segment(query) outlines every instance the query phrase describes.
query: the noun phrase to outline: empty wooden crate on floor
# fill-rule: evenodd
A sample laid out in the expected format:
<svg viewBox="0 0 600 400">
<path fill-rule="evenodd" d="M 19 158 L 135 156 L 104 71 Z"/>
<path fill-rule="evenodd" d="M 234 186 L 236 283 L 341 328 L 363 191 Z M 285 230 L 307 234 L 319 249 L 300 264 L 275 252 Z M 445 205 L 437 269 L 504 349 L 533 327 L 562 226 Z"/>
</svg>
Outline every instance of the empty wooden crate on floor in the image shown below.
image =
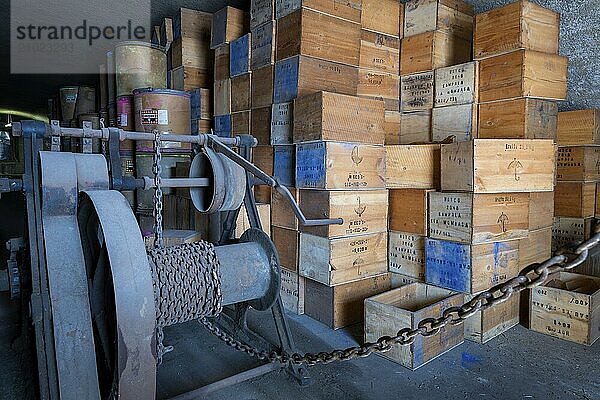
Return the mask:
<svg viewBox="0 0 600 400">
<path fill-rule="evenodd" d="M 464 301 L 464 295 L 421 283 L 413 283 L 365 300 L 365 342 L 373 342 L 383 336 L 395 336 L 399 330 L 404 328 L 417 329 L 420 321 L 427 318 L 437 318 L 448 308 L 462 305 Z M 464 342 L 464 333 L 462 324 L 453 325 L 449 324 L 436 335 L 429 337 L 418 336 L 410 346 L 395 346 L 388 352 L 381 355 L 408 368 L 414 370 Z"/>
<path fill-rule="evenodd" d="M 464 322 L 465 334 L 465 339 L 480 343 L 485 343 L 510 329 L 519 323 L 520 305 L 520 300 L 519 296 L 515 294 L 508 299 L 508 300 L 483 311 L 479 311 L 469 318 Z M 467 295 L 465 300 L 470 300 L 475 296 Z"/>
<path fill-rule="evenodd" d="M 600 111 L 596 109 L 589 109 L 587 110 L 581 110 L 562 112 L 558 113 L 558 124 L 557 143 L 562 146 L 573 145 L 600 144 Z"/>
</svg>

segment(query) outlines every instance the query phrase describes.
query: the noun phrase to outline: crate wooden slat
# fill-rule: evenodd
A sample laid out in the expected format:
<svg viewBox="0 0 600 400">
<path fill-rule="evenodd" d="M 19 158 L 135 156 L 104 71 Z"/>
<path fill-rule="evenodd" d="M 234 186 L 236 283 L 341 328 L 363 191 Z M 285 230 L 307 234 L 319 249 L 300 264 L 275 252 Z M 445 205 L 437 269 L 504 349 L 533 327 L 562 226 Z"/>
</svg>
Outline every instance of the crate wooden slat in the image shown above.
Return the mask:
<svg viewBox="0 0 600 400">
<path fill-rule="evenodd" d="M 441 145 L 441 186 L 443 191 L 464 191 L 480 193 L 522 192 L 552 191 L 554 187 L 555 155 L 555 148 L 552 140 L 500 139 L 475 139 L 469 142 L 461 142 Z"/>
<path fill-rule="evenodd" d="M 218 47 L 214 50 L 214 80 L 217 81 L 228 79 L 230 78 L 230 44 L 226 44 Z"/>
<path fill-rule="evenodd" d="M 241 135 L 247 135 L 251 134 L 251 111 L 242 111 L 240 112 L 235 112 L 231 114 L 231 124 L 232 136 Z"/>
<path fill-rule="evenodd" d="M 566 146 L 558 148 L 557 161 L 557 181 L 580 181 L 591 182 L 600 180 L 600 146 Z"/>
<path fill-rule="evenodd" d="M 432 109 L 434 105 L 434 75 L 433 71 L 401 76 L 400 92 L 401 100 L 401 105 L 400 107 L 402 112 Z"/>
<path fill-rule="evenodd" d="M 385 136 L 384 127 L 385 119 L 383 102 L 379 101 L 326 92 L 320 92 L 297 98 L 294 102 L 295 114 L 301 117 L 294 120 L 293 135 L 294 143 L 298 143 L 318 140 L 331 141 L 343 141 L 372 144 L 384 144 Z"/>
<path fill-rule="evenodd" d="M 338 329 L 347 326 L 362 322 L 364 318 L 364 300 L 374 295 L 391 290 L 389 274 L 385 274 L 376 277 L 368 278 L 358 281 L 333 287 L 329 287 L 309 279 L 305 280 L 305 314 L 326 325 L 333 329 Z"/>
<path fill-rule="evenodd" d="M 276 26 L 274 21 L 261 26 L 254 28 L 251 33 L 252 34 L 251 53 L 251 67 L 253 71 L 257 69 L 265 66 L 274 64 L 275 60 L 275 54 L 276 44 L 275 42 Z"/>
<path fill-rule="evenodd" d="M 208 120 L 212 119 L 213 114 L 212 109 L 212 94 L 210 89 L 204 88 L 198 88 L 190 91 L 191 99 L 190 97 L 191 112 L 191 116 L 192 120 L 200 119 L 204 120 Z"/>
<path fill-rule="evenodd" d="M 361 24 L 364 29 L 397 37 L 400 35 L 399 26 L 400 10 L 401 2 L 394 0 L 379 0 L 377 1 L 363 1 L 361 15 Z"/>
<path fill-rule="evenodd" d="M 260 26 L 268 23 L 275 19 L 275 0 L 251 0 L 250 7 L 250 28 L 253 29 Z"/>
<path fill-rule="evenodd" d="M 276 60 L 279 61 L 294 56 L 303 55 L 357 67 L 359 62 L 359 54 L 361 33 L 359 24 L 314 11 L 310 9 L 304 8 L 291 13 L 277 21 L 276 47 Z"/>
<path fill-rule="evenodd" d="M 389 230 L 388 260 L 389 272 L 396 273 L 413 279 L 416 281 L 425 282 L 425 236 L 410 233 L 393 231 Z"/>
<path fill-rule="evenodd" d="M 278 20 L 303 7 L 318 11 L 324 13 L 358 23 L 361 23 L 362 0 L 344 1 L 337 1 L 333 2 L 329 0 L 275 0 L 275 13 Z"/>
<path fill-rule="evenodd" d="M 555 217 L 552 228 L 552 251 L 554 252 L 563 247 L 577 245 L 591 237 L 592 230 L 595 225 L 595 218 L 579 218 L 559 217 Z"/>
<path fill-rule="evenodd" d="M 392 288 L 393 289 L 411 284 L 411 283 L 420 282 L 424 283 L 424 278 L 421 280 L 400 274 L 396 273 L 390 273 L 391 286 Z"/>
<path fill-rule="evenodd" d="M 478 62 L 469 62 L 462 64 L 441 68 L 435 70 L 435 107 L 452 106 L 463 104 L 478 103 L 478 88 L 479 84 L 478 77 Z"/>
<path fill-rule="evenodd" d="M 474 194 L 470 193 L 432 192 L 429 196 L 429 237 L 437 239 L 472 245 L 526 238 L 529 232 L 529 209 L 530 197 L 529 193 Z"/>
<path fill-rule="evenodd" d="M 556 183 L 554 200 L 555 210 L 555 216 L 561 217 L 580 218 L 594 217 L 595 213 L 596 199 L 596 183 L 590 183 L 561 181 Z"/>
<path fill-rule="evenodd" d="M 338 225 L 307 227 L 300 227 L 300 231 L 318 236 L 332 238 L 362 235 L 364 234 L 386 232 L 387 228 L 388 204 L 388 190 L 347 191 L 300 190 L 300 202 L 302 210 L 307 218 L 341 218 L 345 221 L 343 225 Z"/>
<path fill-rule="evenodd" d="M 559 14 L 528 1 L 519 1 L 479 14 L 475 18 L 474 47 L 474 55 L 476 59 L 483 58 L 518 49 L 528 49 L 548 53 L 558 53 L 559 45 L 559 38 L 560 18 Z"/>
<path fill-rule="evenodd" d="M 276 190 L 272 192 L 271 206 L 272 204 L 272 225 L 278 227 L 285 228 L 298 231 L 298 221 L 292 210 L 291 206 L 283 196 Z M 299 203 L 300 199 L 299 189 L 292 188 L 288 188 L 293 198 Z"/>
<path fill-rule="evenodd" d="M 251 34 L 246 34 L 230 43 L 230 76 L 233 78 L 251 72 L 250 64 L 251 52 Z"/>
<path fill-rule="evenodd" d="M 269 65 L 258 69 L 254 69 L 252 73 L 251 86 L 251 105 L 252 109 L 267 107 L 271 107 L 273 103 L 273 88 L 274 66 Z"/>
<path fill-rule="evenodd" d="M 211 120 L 204 120 L 200 119 L 202 120 L 192 120 L 191 123 L 191 129 L 192 135 L 199 134 L 211 134 L 212 122 Z"/>
<path fill-rule="evenodd" d="M 479 104 L 478 138 L 500 138 L 541 139 L 556 139 L 557 129 L 558 105 L 553 101 L 529 98 L 520 98 Z"/>
<path fill-rule="evenodd" d="M 398 75 L 400 62 L 400 38 L 363 29 L 361 31 L 360 51 L 359 68 L 384 72 Z"/>
<path fill-rule="evenodd" d="M 530 198 L 529 207 L 529 230 L 534 231 L 539 229 L 552 227 L 554 215 L 554 192 L 533 192 L 529 194 Z"/>
<path fill-rule="evenodd" d="M 300 315 L 304 314 L 305 283 L 305 278 L 301 277 L 296 273 L 282 268 L 281 273 L 281 284 L 280 295 L 285 309 L 295 314 Z"/>
<path fill-rule="evenodd" d="M 279 183 L 285 186 L 292 187 L 296 186 L 295 182 L 296 164 L 296 153 L 294 145 L 278 145 L 274 147 L 274 177 L 277 178 Z"/>
<path fill-rule="evenodd" d="M 410 188 L 423 189 L 436 189 L 440 187 L 440 145 L 434 144 L 429 145 L 404 145 L 386 146 L 386 186 L 390 189 Z"/>
<path fill-rule="evenodd" d="M 216 81 L 215 80 L 213 93 L 214 99 L 214 112 L 215 116 L 219 116 L 231 114 L 232 110 L 231 103 L 231 79 L 224 79 L 226 80 Z"/>
<path fill-rule="evenodd" d="M 384 118 L 385 145 L 396 145 L 400 144 L 400 131 L 401 117 L 401 113 L 396 111 L 385 111 Z"/>
<path fill-rule="evenodd" d="M 236 8 L 227 6 L 213 14 L 213 18 L 211 28 L 211 50 L 223 44 L 229 43 L 247 33 L 249 29 L 249 19 L 247 13 Z"/>
<path fill-rule="evenodd" d="M 271 187 L 266 185 L 260 185 L 254 187 L 254 193 L 255 199 L 257 202 L 264 203 L 270 203 L 272 194 Z"/>
<path fill-rule="evenodd" d="M 544 228 L 530 231 L 529 237 L 519 240 L 519 261 L 520 269 L 523 269 L 528 266 L 550 258 L 552 254 L 552 227 Z"/>
<path fill-rule="evenodd" d="M 299 260 L 300 238 L 300 233 L 296 230 L 283 228 L 273 225 L 271 228 L 271 237 L 279 255 L 280 266 L 285 269 L 299 274 Z M 271 205 L 271 210 L 273 210 L 274 204 Z M 271 215 L 271 222 L 273 222 L 273 218 Z"/>
<path fill-rule="evenodd" d="M 426 283 L 465 293 L 475 294 L 486 290 L 496 285 L 510 280 L 519 273 L 518 241 L 498 242 L 490 244 L 468 245 L 452 242 L 426 238 Z"/>
<path fill-rule="evenodd" d="M 209 42 L 199 41 L 195 39 L 183 37 L 177 40 L 172 44 L 170 52 L 171 64 L 171 68 L 175 69 L 175 68 L 183 66 L 192 67 L 207 70 L 212 70 L 214 65 L 214 60 L 209 47 Z"/>
<path fill-rule="evenodd" d="M 293 102 L 288 102 L 286 103 L 281 103 L 273 104 L 271 116 L 271 135 L 270 139 L 272 145 L 281 144 L 289 144 L 293 143 Z"/>
<path fill-rule="evenodd" d="M 424 110 L 405 113 L 401 113 L 400 128 L 400 135 L 399 144 L 426 144 L 432 142 L 432 109 Z"/>
<path fill-rule="evenodd" d="M 530 97 L 554 100 L 565 100 L 567 91 L 567 71 L 568 59 L 562 56 L 527 50 L 518 50 L 513 52 L 484 59 L 479 62 L 479 102 L 486 102 L 521 97 Z"/>
<path fill-rule="evenodd" d="M 439 30 L 454 34 L 467 40 L 471 40 L 473 35 L 473 22 L 474 10 L 472 5 L 460 0 L 456 1 L 450 0 L 412 0 L 405 3 L 404 22 L 404 36 L 411 36 L 430 31 Z"/>
<path fill-rule="evenodd" d="M 389 230 L 411 233 L 424 236 L 428 236 L 428 194 L 433 191 L 429 189 L 394 189 L 389 191 Z"/>
<path fill-rule="evenodd" d="M 209 88 L 212 82 L 212 73 L 208 70 L 185 66 L 181 66 L 170 71 L 171 88 L 175 90 L 186 91 L 192 90 L 198 88 Z"/>
<path fill-rule="evenodd" d="M 359 68 L 358 75 L 357 95 L 362 98 L 373 99 L 383 101 L 386 110 L 395 111 L 399 111 L 400 102 L 399 97 L 400 77 L 396 74 L 388 73 Z"/>
<path fill-rule="evenodd" d="M 272 146 L 258 146 L 253 149 L 253 161 L 255 165 L 266 173 L 272 176 L 274 172 L 273 168 L 274 154 L 274 150 Z M 268 197 L 270 198 L 270 194 Z"/>
<path fill-rule="evenodd" d="M 486 310 L 477 312 L 464 322 L 465 335 L 465 339 L 479 343 L 485 343 L 507 331 L 519 324 L 520 310 L 520 296 L 514 295 L 506 301 Z M 471 300 L 474 296 L 465 296 L 466 301 Z"/>
<path fill-rule="evenodd" d="M 271 221 L 270 214 L 271 216 L 270 208 L 271 210 L 270 204 L 262 203 L 257 201 L 257 209 L 260 221 L 263 229 L 268 236 L 272 235 L 271 234 Z M 242 236 L 244 232 L 252 228 L 246 212 L 244 204 L 240 209 L 240 213 L 236 222 L 235 238 L 238 238 Z"/>
<path fill-rule="evenodd" d="M 400 75 L 411 74 L 428 71 L 453 65 L 465 63 L 471 60 L 471 50 L 472 48 L 470 40 L 466 40 L 442 31 L 434 31 L 403 38 L 401 45 L 400 70 Z"/>
<path fill-rule="evenodd" d="M 365 300 L 365 342 L 373 342 L 383 336 L 395 336 L 399 330 L 404 328 L 417 329 L 419 321 L 428 318 L 437 318 L 447 308 L 461 305 L 464 301 L 464 295 L 420 283 L 413 283 Z M 464 342 L 464 332 L 462 324 L 447 326 L 436 335 L 428 338 L 419 337 L 409 346 L 398 346 L 381 355 L 409 369 L 414 370 Z"/>
<path fill-rule="evenodd" d="M 299 265 L 300 275 L 328 286 L 335 286 L 356 281 L 386 273 L 388 269 L 387 262 L 387 232 L 345 238 L 328 239 L 304 233 L 300 234 L 300 248 Z"/>
<path fill-rule="evenodd" d="M 251 109 L 251 87 L 252 73 L 248 73 L 231 78 L 231 111 L 234 112 L 245 111 Z"/>
<path fill-rule="evenodd" d="M 439 107 L 432 110 L 432 139 L 434 142 L 463 141 L 468 141 L 474 138 L 478 137 L 477 130 L 477 124 L 478 120 L 477 113 L 478 109 L 475 103 L 452 106 Z"/>
<path fill-rule="evenodd" d="M 530 329 L 548 335 L 586 345 L 592 345 L 600 336 L 600 278 L 593 277 L 565 272 L 560 272 L 555 275 L 551 276 L 544 286 L 531 289 L 530 294 Z"/>
<path fill-rule="evenodd" d="M 319 142 L 304 143 L 297 145 L 296 162 L 296 187 L 308 189 L 363 190 L 385 188 L 385 146 L 379 146 L 340 142 Z"/>
<path fill-rule="evenodd" d="M 595 109 L 568 111 L 558 113 L 558 120 L 557 143 L 562 146 L 573 145 L 600 144 L 600 111 Z"/>
<path fill-rule="evenodd" d="M 258 145 L 270 145 L 271 127 L 271 107 L 265 107 L 259 108 L 252 109 L 251 114 L 251 133 L 258 141 Z"/>
<path fill-rule="evenodd" d="M 210 50 L 212 14 L 205 12 L 183 8 L 180 8 L 171 23 L 171 27 L 173 34 L 171 48 L 171 67 L 188 66 L 204 69 L 212 69 L 211 63 L 212 59 Z M 167 38 L 168 34 L 167 19 L 165 19 L 165 37 L 161 44 L 163 46 L 169 41 Z"/>
</svg>

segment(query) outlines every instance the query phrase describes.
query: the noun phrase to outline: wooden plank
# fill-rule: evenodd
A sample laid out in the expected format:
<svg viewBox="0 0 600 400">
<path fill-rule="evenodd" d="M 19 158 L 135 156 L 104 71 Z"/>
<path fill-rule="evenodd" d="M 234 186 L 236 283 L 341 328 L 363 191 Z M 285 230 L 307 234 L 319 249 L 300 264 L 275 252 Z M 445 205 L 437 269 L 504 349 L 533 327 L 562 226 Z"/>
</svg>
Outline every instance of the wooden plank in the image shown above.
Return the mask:
<svg viewBox="0 0 600 400">
<path fill-rule="evenodd" d="M 429 110 L 425 110 L 406 113 L 401 113 L 400 128 L 400 135 L 399 144 L 424 144 L 431 143 L 432 139 L 431 133 L 432 131 L 432 111 L 430 108 Z"/>
<path fill-rule="evenodd" d="M 275 64 L 275 53 L 276 45 L 275 38 L 276 26 L 274 20 L 264 25 L 254 28 L 251 33 L 252 34 L 251 53 L 251 67 L 253 71 L 264 66 Z"/>
<path fill-rule="evenodd" d="M 558 122 L 557 143 L 562 146 L 573 145 L 600 144 L 600 111 L 593 109 L 584 110 L 568 111 L 558 113 Z"/>
<path fill-rule="evenodd" d="M 362 28 L 361 32 L 359 68 L 378 71 L 398 75 L 400 60 L 400 38 L 391 36 L 363 29 Z"/>
<path fill-rule="evenodd" d="M 400 133 L 401 117 L 401 113 L 396 111 L 385 111 L 384 116 L 385 145 L 396 145 L 400 144 Z"/>
<path fill-rule="evenodd" d="M 388 200 L 388 190 L 350 191 L 334 191 L 300 190 L 300 203 L 305 216 L 310 219 L 319 218 L 341 218 L 345 221 L 343 225 L 338 225 L 307 227 L 300 227 L 300 231 L 318 236 L 332 238 L 354 236 L 372 233 L 387 232 Z"/>
<path fill-rule="evenodd" d="M 270 108 L 273 103 L 273 88 L 274 66 L 270 65 L 254 70 L 253 69 L 251 83 L 251 105 L 252 109 L 267 107 Z"/>
<path fill-rule="evenodd" d="M 289 102 L 287 103 L 281 103 L 273 104 L 271 116 L 271 133 L 270 140 L 272 145 L 281 144 L 293 144 L 293 102 Z"/>
<path fill-rule="evenodd" d="M 600 180 L 600 146 L 566 146 L 558 148 L 557 163 L 557 181 L 584 181 L 588 182 Z"/>
<path fill-rule="evenodd" d="M 264 107 L 262 108 L 256 108 L 251 111 L 251 133 L 258 141 L 258 145 L 267 145 L 271 144 L 270 142 L 271 130 L 271 107 Z"/>
<path fill-rule="evenodd" d="M 283 196 L 277 191 L 273 191 L 271 200 L 272 210 L 272 225 L 293 230 L 298 230 L 299 227 L 297 218 L 292 210 L 291 206 Z M 294 199 L 295 199 L 298 204 L 300 199 L 299 189 L 292 188 L 288 188 Z"/>
<path fill-rule="evenodd" d="M 364 190 L 385 188 L 385 147 L 341 142 L 320 142 L 301 143 L 297 147 L 297 158 L 296 183 L 299 188 L 311 189 Z"/>
<path fill-rule="evenodd" d="M 305 279 L 294 272 L 283 269 L 281 271 L 281 284 L 280 295 L 285 309 L 295 314 L 300 315 L 304 314 Z"/>
<path fill-rule="evenodd" d="M 231 79 L 231 111 L 234 112 L 245 111 L 251 109 L 251 87 L 252 73 L 248 73 L 243 75 L 238 76 Z"/>
<path fill-rule="evenodd" d="M 404 112 L 410 111 L 425 110 L 433 108 L 434 104 L 434 74 L 432 71 L 410 75 L 401 76 L 401 111 Z"/>
<path fill-rule="evenodd" d="M 207 70 L 212 70 L 214 65 L 214 60 L 212 52 L 210 49 L 208 41 L 200 41 L 194 38 L 183 37 L 177 40 L 172 44 L 170 54 L 171 64 L 171 68 L 175 68 L 183 66 L 197 68 Z"/>
<path fill-rule="evenodd" d="M 215 81 L 213 94 L 214 96 L 214 112 L 215 116 L 219 116 L 231 114 L 232 110 L 231 103 L 231 79 L 226 79 L 221 81 Z"/>
<path fill-rule="evenodd" d="M 299 274 L 299 259 L 300 239 L 300 235 L 297 230 L 287 229 L 275 226 L 271 226 L 271 237 L 279 255 L 280 266 L 285 269 Z"/>
<path fill-rule="evenodd" d="M 348 21 L 308 9 L 302 8 L 282 18 L 277 21 L 276 48 L 276 60 L 280 61 L 287 58 L 301 55 L 308 56 L 357 67 L 359 62 L 359 54 L 361 33 L 359 24 Z"/>
<path fill-rule="evenodd" d="M 411 0 L 405 4 L 404 27 L 404 37 L 417 35 L 426 32 L 438 30 L 449 33 L 470 41 L 473 36 L 473 20 L 474 10 L 472 5 L 459 0 Z"/>
<path fill-rule="evenodd" d="M 554 212 L 555 216 L 560 217 L 581 218 L 594 217 L 596 204 L 596 184 L 592 182 L 593 183 L 574 182 L 560 181 L 556 183 L 554 202 L 555 207 Z"/>
<path fill-rule="evenodd" d="M 206 88 L 210 87 L 212 80 L 212 75 L 210 71 L 191 67 L 183 66 L 170 71 L 171 88 L 175 90 L 188 91 L 198 88 Z"/>
<path fill-rule="evenodd" d="M 519 323 L 520 305 L 520 296 L 514 295 L 506 301 L 486 310 L 478 312 L 464 322 L 465 334 L 465 339 L 483 344 L 500 335 L 508 331 Z M 465 297 L 465 301 L 471 300 L 474 296 L 469 295 Z"/>
<path fill-rule="evenodd" d="M 428 226 L 428 194 L 433 191 L 429 189 L 394 189 L 389 191 L 389 230 L 416 234 L 423 236 L 427 236 L 429 231 Z"/>
<path fill-rule="evenodd" d="M 337 17 L 349 20 L 358 23 L 362 22 L 361 21 L 362 0 L 345 1 L 346 0 L 276 0 L 276 17 L 278 20 L 303 7 L 308 8 Z"/>
<path fill-rule="evenodd" d="M 399 111 L 399 94 L 400 80 L 399 75 L 359 68 L 358 75 L 357 95 L 362 98 L 379 100 L 384 103 L 385 110 L 395 111 Z"/>
<path fill-rule="evenodd" d="M 242 111 L 240 112 L 236 112 L 231 114 L 231 118 L 232 136 L 239 135 L 247 135 L 251 134 L 251 111 Z"/>
<path fill-rule="evenodd" d="M 417 235 L 409 233 L 390 231 L 389 236 L 388 258 L 389 262 L 389 271 L 395 273 L 400 274 L 404 277 L 408 277 L 420 282 L 424 282 L 425 278 L 425 236 Z M 405 283 L 413 283 L 408 281 Z"/>
<path fill-rule="evenodd" d="M 232 42 L 234 40 L 242 36 L 249 31 L 249 18 L 247 13 L 236 8 L 227 6 L 213 14 L 213 18 L 211 28 L 211 49 L 214 49 L 221 45 Z"/>
<path fill-rule="evenodd" d="M 552 252 L 554 252 L 565 246 L 569 246 L 578 245 L 591 237 L 592 229 L 595 225 L 595 221 L 594 218 L 579 218 L 555 217 L 552 228 Z"/>
<path fill-rule="evenodd" d="M 295 182 L 296 164 L 296 151 L 294 145 L 279 145 L 273 146 L 274 150 L 274 176 L 281 185 L 292 187 L 296 186 Z"/>
<path fill-rule="evenodd" d="M 274 154 L 274 150 L 272 146 L 258 146 L 253 149 L 253 161 L 255 165 L 266 173 L 272 176 L 274 172 L 273 168 Z"/>
<path fill-rule="evenodd" d="M 251 0 L 250 7 L 250 29 L 254 29 L 262 25 L 270 23 L 271 21 L 275 19 L 275 0 Z"/>
<path fill-rule="evenodd" d="M 451 106 L 455 105 L 477 103 L 478 101 L 478 62 L 469 62 L 463 64 L 437 69 L 435 72 L 435 107 Z"/>
<path fill-rule="evenodd" d="M 465 63 L 471 60 L 471 44 L 470 40 L 466 40 L 442 31 L 425 32 L 418 35 L 403 38 L 401 46 L 400 69 L 400 75 L 405 75 L 428 71 L 453 65 Z"/>
<path fill-rule="evenodd" d="M 500 138 L 541 139 L 556 139 L 558 110 L 556 102 L 552 101 L 528 98 L 519 98 L 479 104 L 478 137 L 491 139 Z"/>
<path fill-rule="evenodd" d="M 522 269 L 531 265 L 550 258 L 552 255 L 552 227 L 549 227 L 530 231 L 529 237 L 525 238 L 519 240 L 519 268 Z"/>
<path fill-rule="evenodd" d="M 551 140 L 499 139 L 475 139 L 470 142 L 462 142 L 442 145 L 441 156 L 441 186 L 443 191 L 472 191 L 479 193 L 525 192 L 552 191 L 554 187 L 555 155 L 555 148 Z"/>
<path fill-rule="evenodd" d="M 400 35 L 398 22 L 400 17 L 400 2 L 395 0 L 379 0 L 377 1 L 363 1 L 361 16 L 361 24 L 364 29 L 397 37 Z"/>
<path fill-rule="evenodd" d="M 262 227 L 266 234 L 269 236 L 271 235 L 270 212 L 270 204 L 260 203 L 257 202 L 257 208 Z M 240 213 L 236 222 L 236 228 L 234 232 L 236 238 L 240 238 L 248 229 L 251 229 L 250 221 L 249 220 L 244 205 L 241 205 Z"/>
<path fill-rule="evenodd" d="M 440 185 L 440 145 L 410 145 L 386 146 L 386 186 L 390 189 L 408 188 L 427 189 L 439 189 Z"/>
<path fill-rule="evenodd" d="M 248 33 L 235 40 L 230 43 L 230 76 L 233 78 L 251 72 L 250 66 L 251 50 L 251 34 Z"/>
<path fill-rule="evenodd" d="M 215 62 L 214 67 L 214 80 L 217 81 L 228 79 L 230 78 L 230 47 L 229 43 L 216 48 L 214 51 L 215 56 L 214 57 Z"/>
<path fill-rule="evenodd" d="M 470 104 L 465 104 L 435 108 L 432 111 L 432 140 L 435 142 L 468 141 L 474 138 L 478 137 L 477 132 L 477 105 L 472 103 Z"/>
<path fill-rule="evenodd" d="M 387 272 L 387 232 L 373 234 L 347 238 L 328 239 L 304 233 L 300 234 L 300 248 L 299 265 L 300 275 L 328 286 L 335 286 L 364 279 L 369 277 L 381 275 Z"/>
<path fill-rule="evenodd" d="M 254 193 L 255 199 L 257 202 L 264 203 L 270 203 L 272 194 L 272 191 L 270 186 L 263 185 L 259 185 L 254 187 Z"/>
<path fill-rule="evenodd" d="M 559 46 L 559 38 L 560 18 L 559 14 L 528 1 L 520 1 L 479 14 L 475 18 L 474 47 L 474 58 L 479 59 L 519 49 L 537 50 L 541 52 L 558 54 Z"/>
<path fill-rule="evenodd" d="M 552 227 L 554 215 L 554 192 L 530 192 L 529 213 L 529 230 L 532 231 Z"/>
<path fill-rule="evenodd" d="M 294 108 L 296 115 L 303 116 L 294 120 L 293 133 L 294 143 L 298 143 L 318 140 L 331 141 L 343 141 L 372 144 L 383 144 L 385 139 L 384 125 L 385 121 L 383 102 L 379 101 L 326 92 L 319 92 L 314 94 L 299 97 L 294 102 Z"/>
</svg>

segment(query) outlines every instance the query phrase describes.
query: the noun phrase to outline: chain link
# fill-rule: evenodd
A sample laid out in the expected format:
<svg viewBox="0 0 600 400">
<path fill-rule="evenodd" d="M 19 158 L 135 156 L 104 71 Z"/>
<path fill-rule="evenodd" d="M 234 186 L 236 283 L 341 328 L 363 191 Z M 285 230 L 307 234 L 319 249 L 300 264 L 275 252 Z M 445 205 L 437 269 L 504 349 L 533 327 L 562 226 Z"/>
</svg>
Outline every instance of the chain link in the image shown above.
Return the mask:
<svg viewBox="0 0 600 400">
<path fill-rule="evenodd" d="M 367 357 L 374 353 L 383 353 L 389 351 L 396 345 L 405 346 L 411 345 L 419 335 L 425 337 L 433 336 L 439 333 L 445 326 L 459 324 L 478 312 L 483 311 L 505 301 L 524 290 L 543 285 L 551 274 L 561 271 L 568 271 L 582 264 L 588 257 L 590 250 L 600 244 L 600 225 L 590 239 L 573 248 L 560 250 L 551 258 L 541 263 L 534 264 L 524 269 L 514 278 L 477 295 L 472 299 L 461 306 L 451 307 L 444 310 L 439 318 L 428 318 L 419 322 L 416 329 L 402 328 L 394 337 L 384 336 L 374 342 L 341 350 L 326 352 L 301 354 L 295 353 L 290 355 L 276 351 L 267 351 L 245 344 L 212 324 L 205 317 L 199 320 L 207 329 L 230 347 L 260 359 L 279 363 L 312 365 L 329 363 Z"/>
<path fill-rule="evenodd" d="M 161 151 L 162 145 L 161 138 L 161 134 L 158 130 L 154 130 L 154 146 L 153 163 L 154 183 L 156 187 L 153 200 L 154 204 L 154 210 L 155 224 L 154 228 L 155 238 L 154 246 L 158 248 L 163 247 L 163 194 L 161 185 L 162 183 L 162 156 Z"/>
</svg>

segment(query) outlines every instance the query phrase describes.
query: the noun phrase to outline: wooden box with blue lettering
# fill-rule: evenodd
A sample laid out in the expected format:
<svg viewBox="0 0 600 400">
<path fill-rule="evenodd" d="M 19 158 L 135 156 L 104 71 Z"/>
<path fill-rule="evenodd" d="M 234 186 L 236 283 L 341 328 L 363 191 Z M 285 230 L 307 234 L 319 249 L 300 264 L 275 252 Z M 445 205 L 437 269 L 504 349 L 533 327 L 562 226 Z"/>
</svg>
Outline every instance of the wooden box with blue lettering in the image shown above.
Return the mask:
<svg viewBox="0 0 600 400">
<path fill-rule="evenodd" d="M 270 22 L 275 19 L 275 0 L 251 0 L 250 5 L 250 28 L 254 29 Z"/>
<path fill-rule="evenodd" d="M 481 194 L 448 192 L 430 192 L 429 197 L 429 237 L 435 239 L 446 240 L 464 244 L 477 244 L 490 243 L 527 238 L 529 231 L 529 215 L 530 193 L 520 193 Z"/>
<path fill-rule="evenodd" d="M 228 115 L 216 116 L 214 118 L 214 132 L 217 136 L 224 137 L 232 137 L 232 125 L 231 114 L 226 114 Z"/>
<path fill-rule="evenodd" d="M 586 345 L 592 345 L 600 336 L 600 278 L 565 272 L 560 272 L 551 276 L 544 286 L 530 289 L 530 329 L 548 335 Z"/>
<path fill-rule="evenodd" d="M 276 24 L 274 20 L 268 23 L 259 27 L 254 28 L 251 32 L 252 36 L 251 51 L 251 69 L 253 70 L 270 65 L 275 64 L 275 48 L 276 44 L 275 40 Z"/>
<path fill-rule="evenodd" d="M 206 89 L 198 88 L 199 89 L 194 89 L 189 92 L 191 96 L 190 100 L 191 110 L 191 120 L 208 120 L 212 119 L 213 114 L 212 109 L 212 97 L 210 89 Z"/>
<path fill-rule="evenodd" d="M 475 139 L 470 141 L 442 145 L 441 156 L 441 185 L 443 191 L 460 191 L 480 193 L 532 192 L 554 191 L 556 150 L 553 140 L 501 139 Z"/>
<path fill-rule="evenodd" d="M 272 145 L 285 144 L 293 144 L 293 102 L 287 102 L 285 103 L 272 104 L 271 121 L 271 133 L 270 142 Z"/>
<path fill-rule="evenodd" d="M 247 33 L 249 29 L 249 17 L 248 13 L 239 9 L 233 7 L 227 6 L 213 14 L 213 18 L 211 28 L 211 49 L 214 49 L 221 45 L 230 43 Z"/>
<path fill-rule="evenodd" d="M 279 145 L 273 146 L 274 150 L 274 177 L 278 179 L 279 183 L 285 186 L 291 187 L 295 187 L 296 158 L 295 145 Z"/>
<path fill-rule="evenodd" d="M 274 103 L 280 103 L 289 102 L 300 96 L 321 91 L 325 91 L 356 96 L 357 92 L 358 76 L 358 68 L 351 66 L 333 62 L 305 56 L 295 56 L 277 62 L 275 66 L 274 89 Z"/>
<path fill-rule="evenodd" d="M 365 342 L 373 342 L 383 336 L 395 336 L 399 330 L 404 328 L 417 329 L 420 321 L 429 318 L 438 318 L 446 309 L 463 305 L 465 295 L 421 283 L 413 283 L 365 300 Z M 464 342 L 464 329 L 462 324 L 453 325 L 449 324 L 436 335 L 429 337 L 417 337 L 410 346 L 397 346 L 388 352 L 381 355 L 413 371 Z"/>
<path fill-rule="evenodd" d="M 464 293 L 475 294 L 489 289 L 494 286 L 505 282 L 516 276 L 520 272 L 518 255 L 519 241 L 497 242 L 489 244 L 469 245 L 448 241 L 426 238 L 426 283 Z"/>
<path fill-rule="evenodd" d="M 230 76 L 234 77 L 251 72 L 250 64 L 251 54 L 251 34 L 246 34 L 235 40 L 230 43 Z"/>
<path fill-rule="evenodd" d="M 297 145 L 296 160 L 296 184 L 298 188 L 309 189 L 350 190 L 358 190 L 381 189 L 385 188 L 385 150 L 384 146 L 367 145 L 341 142 L 326 142 L 320 141 L 305 143 Z"/>
</svg>

